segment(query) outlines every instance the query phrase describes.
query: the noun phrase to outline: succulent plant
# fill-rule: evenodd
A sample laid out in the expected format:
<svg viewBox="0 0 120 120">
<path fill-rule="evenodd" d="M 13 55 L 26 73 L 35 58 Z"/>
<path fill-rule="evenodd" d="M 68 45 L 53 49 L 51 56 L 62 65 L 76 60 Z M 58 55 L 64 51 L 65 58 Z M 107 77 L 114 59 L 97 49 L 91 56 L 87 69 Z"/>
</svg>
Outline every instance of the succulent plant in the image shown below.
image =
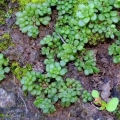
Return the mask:
<svg viewBox="0 0 120 120">
<path fill-rule="evenodd" d="M 75 65 L 78 69 L 80 72 L 83 68 L 84 70 L 85 75 L 87 75 L 95 73 L 99 73 L 100 70 L 96 67 L 96 59 L 94 57 L 94 52 L 91 50 L 86 50 L 88 51 L 84 50 L 87 52 L 83 52 L 82 56 L 85 56 L 83 58 L 79 59 L 79 58 L 76 60 Z"/>
<path fill-rule="evenodd" d="M 97 18 L 97 16 L 94 9 L 95 5 L 92 3 L 91 3 L 87 5 L 81 4 L 78 5 L 78 12 L 76 13 L 76 17 L 80 18 L 79 19 L 79 22 L 78 23 L 80 27 L 81 27 L 85 26 L 88 22 L 93 21 L 95 21 Z"/>
<path fill-rule="evenodd" d="M 38 26 L 42 25 L 40 24 L 46 25 L 50 23 L 48 22 L 52 19 L 48 16 L 51 14 L 51 8 L 50 8 L 48 3 L 46 2 L 42 4 L 37 4 L 31 3 L 27 4 L 25 8 L 22 12 L 17 12 L 16 15 L 17 19 L 16 24 L 19 25 L 20 29 L 23 33 L 27 33 L 29 37 L 31 37 L 36 38 L 39 33 Z"/>
<path fill-rule="evenodd" d="M 114 42 L 113 44 L 109 46 L 108 51 L 109 51 L 109 55 L 112 55 L 113 57 L 113 62 L 116 63 L 120 63 L 120 40 L 117 40 L 115 44 Z"/>
<path fill-rule="evenodd" d="M 44 113 L 48 114 L 52 113 L 56 111 L 55 107 L 52 103 L 50 99 L 46 98 L 44 99 L 40 97 L 37 97 L 35 101 L 34 100 L 34 104 L 37 108 L 41 108 L 43 112 Z"/>
<path fill-rule="evenodd" d="M 9 59 L 4 58 L 3 54 L 1 52 L 0 54 L 0 81 L 2 81 L 5 77 L 5 73 L 9 73 L 10 72 L 10 68 L 8 67 L 9 63 Z"/>
</svg>

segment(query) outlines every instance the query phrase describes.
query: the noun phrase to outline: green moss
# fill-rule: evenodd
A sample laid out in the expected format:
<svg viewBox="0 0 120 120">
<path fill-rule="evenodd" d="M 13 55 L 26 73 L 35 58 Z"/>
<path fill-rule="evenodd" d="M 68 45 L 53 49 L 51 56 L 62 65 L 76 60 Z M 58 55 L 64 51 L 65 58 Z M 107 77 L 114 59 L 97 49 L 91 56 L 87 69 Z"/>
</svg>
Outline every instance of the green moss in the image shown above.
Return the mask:
<svg viewBox="0 0 120 120">
<path fill-rule="evenodd" d="M 5 13 L 6 15 L 5 11 L 1 10 L 0 11 L 0 25 L 4 25 L 5 23 Z"/>
<path fill-rule="evenodd" d="M 94 33 L 96 34 L 92 34 L 89 38 L 89 43 L 90 45 L 94 45 L 94 46 L 100 43 L 105 41 L 105 36 L 102 34 Z"/>
<path fill-rule="evenodd" d="M 14 45 L 12 42 L 12 41 L 11 37 L 9 33 L 7 33 L 3 34 L 0 38 L 0 51 L 5 50 L 10 46 Z"/>
<path fill-rule="evenodd" d="M 6 3 L 5 0 L 0 0 L 0 9 L 2 9 L 2 7 L 6 7 Z"/>
<path fill-rule="evenodd" d="M 0 16 L 0 25 L 4 25 L 5 23 L 5 22 L 4 18 Z"/>
<path fill-rule="evenodd" d="M 32 3 L 42 3 L 48 0 L 18 0 L 19 3 L 22 8 L 24 8 L 27 4 L 31 2 Z"/>
<path fill-rule="evenodd" d="M 5 119 L 7 118 L 8 120 L 10 117 L 10 116 L 6 114 L 0 113 L 0 119 L 4 120 Z"/>
<path fill-rule="evenodd" d="M 30 70 L 32 70 L 32 66 L 29 64 L 28 63 L 25 67 L 21 67 L 18 63 L 19 62 L 13 62 L 11 66 L 11 70 L 14 75 L 15 75 L 18 80 L 22 79 L 22 77 L 26 75 L 26 73 Z"/>
<path fill-rule="evenodd" d="M 0 25 L 4 25 L 5 23 L 5 19 L 4 14 L 5 16 L 5 11 L 4 11 L 7 6 L 7 5 L 4 0 L 0 0 Z"/>
</svg>

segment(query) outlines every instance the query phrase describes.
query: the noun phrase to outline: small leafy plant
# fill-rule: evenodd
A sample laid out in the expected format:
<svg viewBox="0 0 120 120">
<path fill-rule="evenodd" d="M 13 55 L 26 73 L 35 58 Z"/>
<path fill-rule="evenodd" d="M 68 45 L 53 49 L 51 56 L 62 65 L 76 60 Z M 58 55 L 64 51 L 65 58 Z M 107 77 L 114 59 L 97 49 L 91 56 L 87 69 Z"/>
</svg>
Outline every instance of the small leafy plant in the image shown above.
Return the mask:
<svg viewBox="0 0 120 120">
<path fill-rule="evenodd" d="M 51 19 L 49 16 L 51 13 L 51 8 L 50 8 L 48 3 L 43 3 L 42 5 L 40 4 L 28 3 L 30 4 L 27 4 L 25 8 L 22 12 L 18 12 L 16 13 L 17 19 L 16 24 L 19 25 L 20 29 L 23 33 L 27 33 L 29 37 L 31 37 L 36 38 L 39 33 L 38 26 L 42 25 L 41 24 L 45 25 L 49 25 L 48 24 Z"/>
<path fill-rule="evenodd" d="M 50 99 L 46 98 L 44 99 L 40 97 L 37 97 L 35 101 L 34 100 L 34 104 L 37 108 L 41 108 L 43 111 L 43 113 L 49 114 L 55 112 L 56 111 L 55 107 L 52 103 Z"/>
<path fill-rule="evenodd" d="M 78 100 L 78 96 L 80 96 L 81 92 L 80 93 L 81 87 L 81 86 L 80 82 L 75 80 L 76 79 L 71 79 L 67 78 L 66 81 L 66 82 L 65 84 L 62 80 L 59 84 L 58 87 L 59 91 L 58 96 L 60 100 L 61 98 L 61 106 L 66 107 L 70 106 L 71 104 L 76 102 Z"/>
<path fill-rule="evenodd" d="M 28 71 L 24 77 L 22 77 L 21 82 L 21 84 L 24 86 L 22 87 L 23 91 L 29 91 L 32 95 L 37 96 L 35 95 L 39 96 L 37 95 L 42 95 L 43 91 L 43 90 L 47 88 L 48 84 L 50 81 L 50 80 L 45 78 L 47 77 L 39 72 L 32 71 Z"/>
<path fill-rule="evenodd" d="M 96 67 L 96 59 L 94 57 L 94 52 L 90 50 L 85 51 L 87 50 L 83 51 L 83 53 L 81 53 L 83 57 L 82 59 L 82 57 L 77 59 L 75 63 L 75 65 L 80 72 L 83 68 L 84 69 L 84 73 L 85 75 L 89 75 L 95 73 L 99 73 L 99 68 Z"/>
<path fill-rule="evenodd" d="M 78 21 L 79 26 L 83 27 L 84 26 L 90 21 L 95 21 L 97 18 L 97 16 L 95 12 L 94 11 L 94 7 L 95 7 L 93 3 L 91 3 L 87 5 L 81 4 L 79 4 L 78 9 L 78 13 L 77 11 L 76 15 L 79 19 L 79 23 Z"/>
<path fill-rule="evenodd" d="M 9 60 L 5 58 L 4 57 L 2 53 L 0 53 L 0 81 L 2 81 L 5 77 L 5 73 L 9 73 L 10 69 L 8 66 L 9 64 Z"/>
<path fill-rule="evenodd" d="M 108 51 L 109 51 L 109 55 L 112 55 L 113 57 L 113 62 L 116 63 L 120 63 L 120 40 L 117 40 L 116 42 L 109 46 Z"/>
<path fill-rule="evenodd" d="M 100 110 L 104 110 L 105 108 L 108 112 L 112 112 L 116 110 L 114 109 L 116 109 L 119 102 L 119 99 L 117 98 L 113 98 L 107 103 L 100 98 L 99 93 L 97 90 L 93 90 L 92 93 L 92 95 L 95 100 L 94 99 L 94 104 L 99 106 L 100 108 Z"/>
<path fill-rule="evenodd" d="M 93 99 L 92 94 L 91 96 L 91 92 L 90 94 L 87 90 L 84 90 L 82 93 L 82 98 L 84 103 L 89 102 L 91 102 Z"/>
<path fill-rule="evenodd" d="M 58 76 L 62 76 L 66 74 L 67 73 L 67 69 L 66 68 L 62 68 L 62 67 L 59 62 L 55 62 L 53 63 L 47 64 L 46 67 L 47 75 L 48 77 L 57 78 Z"/>
</svg>

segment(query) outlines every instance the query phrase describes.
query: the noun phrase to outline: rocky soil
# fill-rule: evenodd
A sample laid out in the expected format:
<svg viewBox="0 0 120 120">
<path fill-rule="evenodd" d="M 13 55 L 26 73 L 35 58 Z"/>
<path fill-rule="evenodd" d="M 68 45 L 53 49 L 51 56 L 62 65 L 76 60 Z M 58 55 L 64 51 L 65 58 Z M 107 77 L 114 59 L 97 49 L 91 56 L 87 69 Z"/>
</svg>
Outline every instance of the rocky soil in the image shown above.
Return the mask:
<svg viewBox="0 0 120 120">
<path fill-rule="evenodd" d="M 88 103 L 84 104 L 81 99 L 73 105 L 72 106 L 67 108 L 62 108 L 58 103 L 56 106 L 58 111 L 53 114 L 49 115 L 47 115 L 43 114 L 41 110 L 35 108 L 33 104 L 34 98 L 29 93 L 27 94 L 23 93 L 21 89 L 21 85 L 20 83 L 15 77 L 12 73 L 9 73 L 4 81 L 0 83 L 0 120 L 116 120 L 115 116 L 111 113 L 109 113 L 105 111 L 100 111 L 94 106 L 90 103 Z M 120 98 L 120 66 L 119 64 L 115 65 L 112 61 L 112 57 L 108 55 L 108 46 L 114 41 L 108 40 L 104 43 L 98 45 L 94 47 L 92 46 L 85 46 L 89 49 L 95 50 L 96 54 L 97 66 L 99 67 L 101 71 L 99 74 L 88 76 L 86 77 L 83 72 L 78 72 L 76 68 L 74 67 L 73 63 L 69 63 L 67 67 L 69 71 L 67 75 L 66 76 L 80 80 L 84 88 L 90 91 L 94 89 L 100 90 L 101 94 L 101 95 L 104 100 L 107 100 L 112 97 L 116 97 Z M 11 35 L 14 46 L 8 46 L 10 47 L 6 50 L 1 52 L 5 55 L 5 56 L 9 58 L 11 63 L 14 61 L 20 62 L 18 63 L 22 66 L 23 66 L 28 63 L 32 64 L 33 68 L 34 69 L 43 72 L 45 71 L 45 67 L 43 63 L 44 58 L 46 57 L 42 56 L 40 51 L 41 49 L 39 42 L 42 38 L 48 34 L 52 34 L 53 30 L 52 26 L 54 25 L 57 14 L 55 10 L 54 9 L 52 16 L 52 22 L 46 27 L 42 26 L 39 28 L 40 32 L 39 36 L 35 39 L 30 39 L 27 35 L 23 34 L 19 31 L 19 29 L 15 24 L 15 11 L 13 11 L 13 13 L 10 18 L 6 18 L 6 24 L 4 25 L 0 25 L 0 36 L 7 32 Z M 10 8 L 14 6 L 10 1 L 9 6 Z"/>
</svg>

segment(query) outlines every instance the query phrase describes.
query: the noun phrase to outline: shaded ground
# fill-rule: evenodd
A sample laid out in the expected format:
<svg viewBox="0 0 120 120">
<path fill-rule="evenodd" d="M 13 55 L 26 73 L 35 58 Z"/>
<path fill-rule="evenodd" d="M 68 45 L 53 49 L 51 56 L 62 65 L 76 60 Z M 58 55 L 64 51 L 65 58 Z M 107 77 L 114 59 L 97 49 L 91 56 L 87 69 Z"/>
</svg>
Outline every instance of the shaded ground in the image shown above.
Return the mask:
<svg viewBox="0 0 120 120">
<path fill-rule="evenodd" d="M 8 109 L 1 109 L 0 107 L 0 120 L 54 120 L 115 120 L 115 116 L 105 111 L 100 111 L 96 109 L 93 105 L 89 103 L 85 104 L 80 100 L 70 107 L 68 108 L 61 108 L 59 104 L 55 105 L 57 106 L 57 112 L 51 115 L 45 115 L 39 110 L 35 108 L 33 104 L 34 98 L 29 93 L 27 94 L 23 94 L 21 88 L 21 86 L 18 80 L 10 73 L 6 78 L 0 85 L 0 89 L 1 88 L 5 89 L 8 93 L 14 93 L 16 97 L 16 106 L 12 108 Z M 44 72 L 44 68 L 45 69 L 43 64 L 44 56 L 41 55 L 40 51 L 41 47 L 39 44 L 40 39 L 42 39 L 45 35 L 50 34 L 53 32 L 52 26 L 54 25 L 57 14 L 55 10 L 54 12 L 53 10 L 52 21 L 47 27 L 42 26 L 38 29 L 40 29 L 40 33 L 37 39 L 35 40 L 31 39 L 26 35 L 22 34 L 16 26 L 14 25 L 15 21 L 15 14 L 13 13 L 11 17 L 7 19 L 6 20 L 6 25 L 0 27 L 0 35 L 1 35 L 7 32 L 11 35 L 14 46 L 10 46 L 7 50 L 3 51 L 4 55 L 9 58 L 11 63 L 14 61 L 18 61 L 20 64 L 22 66 L 28 63 L 32 64 L 34 69 L 36 69 L 39 71 Z M 89 49 L 97 50 L 96 51 L 97 55 L 96 53 L 97 65 L 101 71 L 99 74 L 86 77 L 83 72 L 78 72 L 77 70 L 72 63 L 68 63 L 68 68 L 69 72 L 66 76 L 80 80 L 84 88 L 90 91 L 94 89 L 98 89 L 101 93 L 103 90 L 103 86 L 104 86 L 108 83 L 110 83 L 110 92 L 110 96 L 108 97 L 113 97 L 115 96 L 120 98 L 119 92 L 120 90 L 120 65 L 115 65 L 112 61 L 112 57 L 108 55 L 108 46 L 112 43 L 109 39 L 106 43 L 100 44 L 98 46 L 94 47 L 89 47 Z"/>
</svg>

